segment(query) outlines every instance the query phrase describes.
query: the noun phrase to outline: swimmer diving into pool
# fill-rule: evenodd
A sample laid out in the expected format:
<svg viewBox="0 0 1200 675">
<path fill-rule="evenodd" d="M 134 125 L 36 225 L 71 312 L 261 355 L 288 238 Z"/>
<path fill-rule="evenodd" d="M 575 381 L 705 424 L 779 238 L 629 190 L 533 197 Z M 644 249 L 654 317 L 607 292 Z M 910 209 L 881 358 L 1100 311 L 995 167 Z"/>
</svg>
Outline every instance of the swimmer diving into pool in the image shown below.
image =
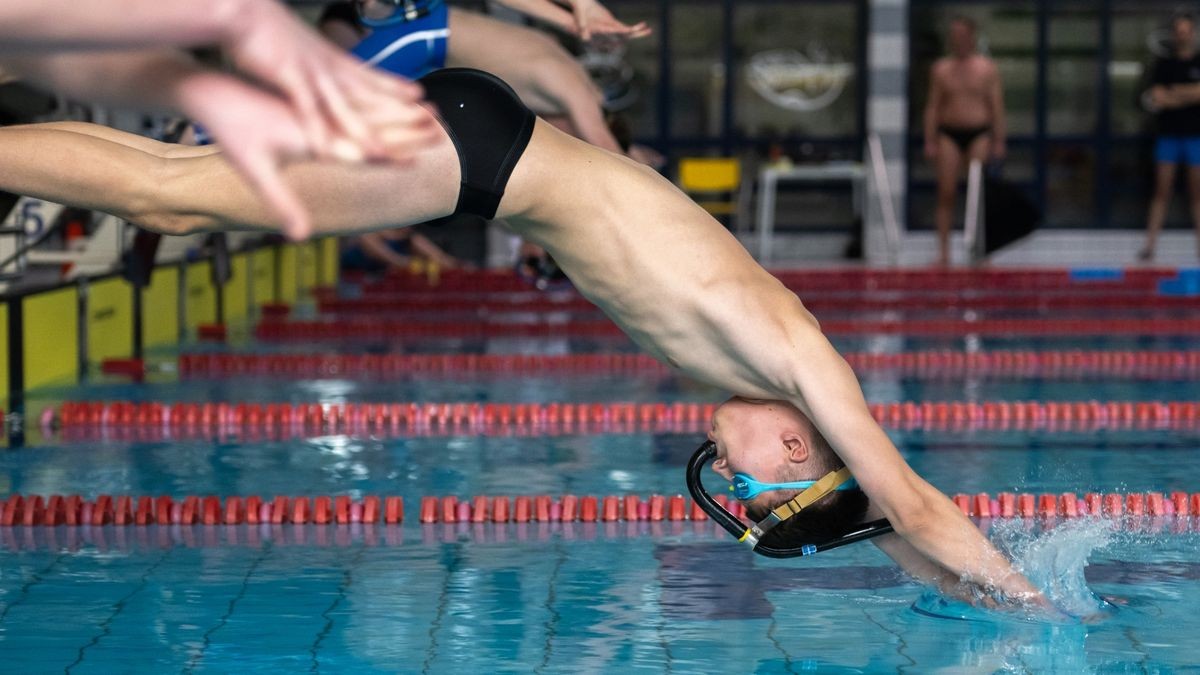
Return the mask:
<svg viewBox="0 0 1200 675">
<path fill-rule="evenodd" d="M 575 139 L 536 119 L 503 82 L 478 70 L 440 70 L 421 80 L 429 100 L 436 105 L 445 135 L 406 165 L 346 165 L 300 161 L 287 167 L 284 176 L 312 214 L 318 233 L 349 234 L 422 222 L 460 212 L 505 219 L 514 231 L 546 248 L 579 289 L 645 350 L 686 374 L 739 395 L 716 413 L 710 438 L 714 469 L 730 477 L 738 472 L 768 483 L 818 479 L 844 464 L 869 501 L 869 515 L 888 519 L 895 532 L 873 540 L 911 574 L 956 595 L 992 605 L 1050 608 L 1047 601 L 943 494 L 915 473 L 871 416 L 856 377 L 796 295 L 762 268 L 724 227 L 652 169 Z M 217 150 L 165 144 L 99 126 L 74 122 L 0 128 L 0 189 L 109 213 L 168 235 L 232 229 L 280 230 L 280 221 Z M 770 486 L 747 503 L 760 512 L 789 502 L 797 490 Z"/>
</svg>

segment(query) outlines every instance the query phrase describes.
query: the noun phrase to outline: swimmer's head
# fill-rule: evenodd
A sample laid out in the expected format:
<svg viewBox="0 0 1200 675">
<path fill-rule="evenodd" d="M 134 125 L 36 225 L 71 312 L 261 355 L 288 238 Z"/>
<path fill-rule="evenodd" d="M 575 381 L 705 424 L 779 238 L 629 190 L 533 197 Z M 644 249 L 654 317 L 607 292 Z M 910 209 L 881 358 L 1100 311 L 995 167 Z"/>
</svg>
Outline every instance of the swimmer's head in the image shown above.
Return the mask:
<svg viewBox="0 0 1200 675">
<path fill-rule="evenodd" d="M 1173 17 L 1171 25 L 1172 37 L 1176 52 L 1189 53 L 1194 50 L 1195 42 L 1195 19 L 1193 15 L 1189 13 L 1178 13 Z"/>
<path fill-rule="evenodd" d="M 725 402 L 714 414 L 708 439 L 716 444 L 717 458 L 712 464 L 713 470 L 729 481 L 735 473 L 747 474 L 759 482 L 776 483 L 816 480 L 845 466 L 815 425 L 797 408 L 786 402 L 752 400 L 735 397 Z M 816 540 L 826 540 L 840 536 L 862 521 L 867 507 L 867 499 L 862 490 L 836 490 L 770 530 L 762 540 L 763 545 L 785 548 Z M 768 512 L 799 494 L 800 490 L 769 490 L 743 502 L 749 518 L 756 523 L 765 517 Z"/>
<path fill-rule="evenodd" d="M 976 52 L 978 42 L 977 25 L 975 21 L 966 15 L 955 15 L 951 20 L 949 27 L 948 42 L 950 53 L 956 57 L 964 58 Z"/>
<path fill-rule="evenodd" d="M 400 24 L 419 19 L 429 15 L 436 8 L 442 5 L 444 0 L 353 0 L 356 5 L 360 21 L 367 26 L 377 28 Z"/>
<path fill-rule="evenodd" d="M 340 1 L 326 4 L 317 21 L 317 29 L 328 39 L 346 49 L 351 49 L 368 34 L 367 28 L 360 22 L 358 12 L 353 2 Z"/>
</svg>

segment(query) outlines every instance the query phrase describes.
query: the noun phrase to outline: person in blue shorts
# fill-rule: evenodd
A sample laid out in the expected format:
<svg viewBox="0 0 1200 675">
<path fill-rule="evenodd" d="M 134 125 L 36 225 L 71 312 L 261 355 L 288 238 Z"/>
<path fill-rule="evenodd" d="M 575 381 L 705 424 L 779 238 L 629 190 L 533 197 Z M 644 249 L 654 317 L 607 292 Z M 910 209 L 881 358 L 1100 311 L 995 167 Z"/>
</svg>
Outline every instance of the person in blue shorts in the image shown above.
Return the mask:
<svg viewBox="0 0 1200 675">
<path fill-rule="evenodd" d="M 1200 57 L 1196 50 L 1195 18 L 1189 14 L 1178 14 L 1172 21 L 1173 50 L 1170 56 L 1159 58 L 1151 70 L 1150 85 L 1143 97 L 1144 105 L 1156 115 L 1157 137 L 1155 148 L 1155 185 L 1148 210 L 1146 242 L 1138 257 L 1144 261 L 1153 259 L 1158 236 L 1164 222 L 1173 191 L 1178 167 L 1185 164 L 1188 168 L 1189 203 L 1192 220 L 1200 233 Z"/>
</svg>

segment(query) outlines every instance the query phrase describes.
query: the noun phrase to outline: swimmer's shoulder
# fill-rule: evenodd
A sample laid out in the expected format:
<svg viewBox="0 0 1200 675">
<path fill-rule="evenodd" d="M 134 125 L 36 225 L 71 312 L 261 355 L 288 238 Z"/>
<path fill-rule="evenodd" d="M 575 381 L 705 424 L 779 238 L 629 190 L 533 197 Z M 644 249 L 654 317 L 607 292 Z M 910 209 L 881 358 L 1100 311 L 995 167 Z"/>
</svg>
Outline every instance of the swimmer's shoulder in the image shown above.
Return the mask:
<svg viewBox="0 0 1200 675">
<path fill-rule="evenodd" d="M 974 65 L 980 73 L 989 76 L 999 76 L 999 69 L 996 61 L 990 57 L 982 54 L 978 54 L 973 57 Z"/>
</svg>

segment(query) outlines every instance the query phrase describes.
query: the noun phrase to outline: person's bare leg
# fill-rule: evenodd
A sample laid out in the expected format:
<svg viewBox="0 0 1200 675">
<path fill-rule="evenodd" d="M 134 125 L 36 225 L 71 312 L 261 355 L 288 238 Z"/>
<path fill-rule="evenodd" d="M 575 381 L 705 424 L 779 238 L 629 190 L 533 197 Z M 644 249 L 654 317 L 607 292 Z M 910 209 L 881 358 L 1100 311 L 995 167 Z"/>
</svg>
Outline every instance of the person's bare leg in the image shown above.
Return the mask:
<svg viewBox="0 0 1200 675">
<path fill-rule="evenodd" d="M 1200 257 L 1200 166 L 1189 166 L 1188 171 L 1189 201 L 1192 222 L 1197 234 L 1197 252 Z"/>
<path fill-rule="evenodd" d="M 954 213 L 960 169 L 961 153 L 957 145 L 944 135 L 939 135 L 938 140 L 939 146 L 936 160 L 937 194 L 935 217 L 939 250 L 938 263 L 942 266 L 948 266 L 950 262 L 950 240 L 954 217 Z"/>
<path fill-rule="evenodd" d="M 1146 238 L 1145 244 L 1138 255 L 1139 259 L 1146 261 L 1153 259 L 1158 236 L 1164 223 L 1174 185 L 1177 165 L 1173 163 L 1160 162 L 1156 164 L 1155 179 L 1155 184 L 1148 211 Z"/>
<path fill-rule="evenodd" d="M 162 142 L 143 136 L 125 132 L 102 125 L 73 121 L 58 121 L 37 124 L 38 128 L 52 130 L 67 131 L 92 136 L 130 147 L 159 157 L 170 158 L 180 158 L 204 156 L 219 153 L 220 149 L 214 145 L 201 146 Z"/>
<path fill-rule="evenodd" d="M 279 230 L 280 222 L 219 153 L 191 155 L 192 148 L 162 144 L 112 130 L 88 129 L 89 134 L 41 125 L 0 128 L 0 188 L 46 200 L 111 213 L 145 227 L 173 235 L 204 230 L 251 229 Z M 301 198 L 321 233 L 348 233 L 427 221 L 452 213 L 459 191 L 459 162 L 449 138 L 443 135 L 440 141 L 405 164 L 351 165 L 336 163 L 299 162 L 286 167 L 285 178 Z"/>
</svg>

